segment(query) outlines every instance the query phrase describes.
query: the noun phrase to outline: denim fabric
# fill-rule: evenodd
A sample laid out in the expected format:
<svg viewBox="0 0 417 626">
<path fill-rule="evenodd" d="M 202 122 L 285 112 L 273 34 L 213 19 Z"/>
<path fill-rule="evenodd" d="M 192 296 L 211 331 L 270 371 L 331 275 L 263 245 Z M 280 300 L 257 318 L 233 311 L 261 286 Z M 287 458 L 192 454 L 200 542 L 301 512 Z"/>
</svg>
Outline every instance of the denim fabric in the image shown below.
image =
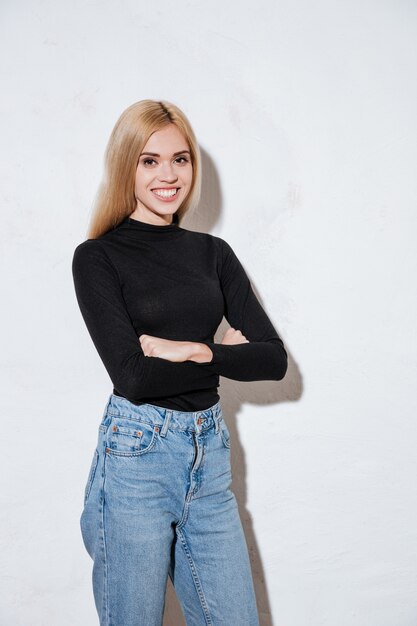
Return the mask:
<svg viewBox="0 0 417 626">
<path fill-rule="evenodd" d="M 231 489 L 230 436 L 219 402 L 206 410 L 191 412 L 173 410 L 150 404 L 135 405 L 126 399 L 111 393 L 98 429 L 98 442 L 94 453 L 85 489 L 80 525 L 85 548 L 93 560 L 92 582 L 100 626 L 162 626 L 167 581 L 170 576 L 188 626 L 259 626 L 258 614 L 248 551 L 235 496 Z"/>
</svg>

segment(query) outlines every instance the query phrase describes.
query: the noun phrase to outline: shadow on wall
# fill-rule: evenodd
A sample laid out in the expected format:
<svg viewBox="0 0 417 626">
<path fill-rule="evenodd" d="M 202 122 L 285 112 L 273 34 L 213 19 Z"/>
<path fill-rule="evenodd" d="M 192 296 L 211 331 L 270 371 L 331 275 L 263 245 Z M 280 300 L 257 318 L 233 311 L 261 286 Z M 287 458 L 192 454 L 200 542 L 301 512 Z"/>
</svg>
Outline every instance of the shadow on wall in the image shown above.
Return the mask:
<svg viewBox="0 0 417 626">
<path fill-rule="evenodd" d="M 263 566 L 254 531 L 251 517 L 246 508 L 247 494 L 245 452 L 239 441 L 237 423 L 237 418 L 243 404 L 266 405 L 298 401 L 302 394 L 302 379 L 298 368 L 285 344 L 288 355 L 288 369 L 283 381 L 240 382 L 222 378 L 220 391 L 223 413 L 230 432 L 232 444 L 231 449 L 232 471 L 233 479 L 231 487 L 236 497 L 248 547 L 255 587 L 260 622 L 260 626 L 273 626 L 272 619 Z M 181 224 L 186 228 L 201 232 L 210 232 L 222 213 L 222 199 L 219 181 L 214 163 L 206 152 L 201 149 L 203 172 L 203 184 L 200 205 L 194 213 L 186 216 Z M 180 606 L 171 581 L 168 580 L 163 626 L 186 626 Z M 227 322 L 224 318 L 214 338 L 215 342 L 220 342 L 228 326 Z M 255 293 L 262 305 L 264 304 L 258 294 L 255 285 L 251 282 Z M 271 320 L 275 324 L 272 315 Z"/>
</svg>

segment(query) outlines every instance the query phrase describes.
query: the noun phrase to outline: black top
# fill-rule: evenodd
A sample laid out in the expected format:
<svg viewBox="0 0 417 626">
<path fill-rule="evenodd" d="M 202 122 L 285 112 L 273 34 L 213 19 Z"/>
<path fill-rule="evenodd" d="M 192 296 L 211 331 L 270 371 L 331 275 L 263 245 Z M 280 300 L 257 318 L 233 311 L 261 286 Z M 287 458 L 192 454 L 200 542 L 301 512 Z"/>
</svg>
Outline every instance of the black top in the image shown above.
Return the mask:
<svg viewBox="0 0 417 626">
<path fill-rule="evenodd" d="M 229 244 L 218 236 L 186 230 L 178 225 L 178 218 L 175 213 L 173 222 L 168 225 L 153 225 L 127 217 L 117 226 L 96 239 L 88 239 L 78 245 L 73 254 L 72 270 L 77 300 L 88 331 L 113 383 L 113 392 L 136 404 L 149 403 L 176 410 L 195 411 L 208 408 L 218 401 L 219 375 L 239 381 L 281 380 L 287 371 L 287 354 L 282 341 L 254 293 L 243 267 Z M 213 359 L 206 363 L 185 362 L 176 363 L 157 357 L 145 357 L 139 341 L 141 333 L 173 340 L 202 342 L 213 350 Z M 241 331 L 250 343 L 229 346 L 213 342 L 215 333 L 224 316 L 232 327 Z"/>
</svg>

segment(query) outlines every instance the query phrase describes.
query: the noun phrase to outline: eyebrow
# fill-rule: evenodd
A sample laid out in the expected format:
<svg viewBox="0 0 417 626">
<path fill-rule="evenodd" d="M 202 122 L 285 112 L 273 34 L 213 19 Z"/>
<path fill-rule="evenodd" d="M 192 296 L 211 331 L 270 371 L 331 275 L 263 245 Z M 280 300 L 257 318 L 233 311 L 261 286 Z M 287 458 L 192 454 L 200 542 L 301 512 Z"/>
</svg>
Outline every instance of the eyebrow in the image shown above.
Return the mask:
<svg viewBox="0 0 417 626">
<path fill-rule="evenodd" d="M 140 156 L 145 155 L 147 155 L 159 157 L 160 155 L 156 153 L 148 152 L 142 152 L 140 155 Z M 188 150 L 181 150 L 183 151 L 176 152 L 172 155 L 175 156 L 176 156 L 180 154 L 186 153 L 190 154 L 190 151 Z"/>
</svg>

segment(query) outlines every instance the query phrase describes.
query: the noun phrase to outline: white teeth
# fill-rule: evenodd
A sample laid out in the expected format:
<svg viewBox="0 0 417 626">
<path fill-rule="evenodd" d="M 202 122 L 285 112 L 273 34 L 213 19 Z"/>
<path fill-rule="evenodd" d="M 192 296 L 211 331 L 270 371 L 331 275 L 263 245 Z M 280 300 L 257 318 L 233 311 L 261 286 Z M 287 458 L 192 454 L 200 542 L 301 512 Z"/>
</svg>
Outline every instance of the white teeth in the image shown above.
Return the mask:
<svg viewBox="0 0 417 626">
<path fill-rule="evenodd" d="M 176 188 L 171 190 L 153 190 L 154 193 L 160 196 L 165 197 L 170 197 L 174 196 L 177 192 Z"/>
</svg>

